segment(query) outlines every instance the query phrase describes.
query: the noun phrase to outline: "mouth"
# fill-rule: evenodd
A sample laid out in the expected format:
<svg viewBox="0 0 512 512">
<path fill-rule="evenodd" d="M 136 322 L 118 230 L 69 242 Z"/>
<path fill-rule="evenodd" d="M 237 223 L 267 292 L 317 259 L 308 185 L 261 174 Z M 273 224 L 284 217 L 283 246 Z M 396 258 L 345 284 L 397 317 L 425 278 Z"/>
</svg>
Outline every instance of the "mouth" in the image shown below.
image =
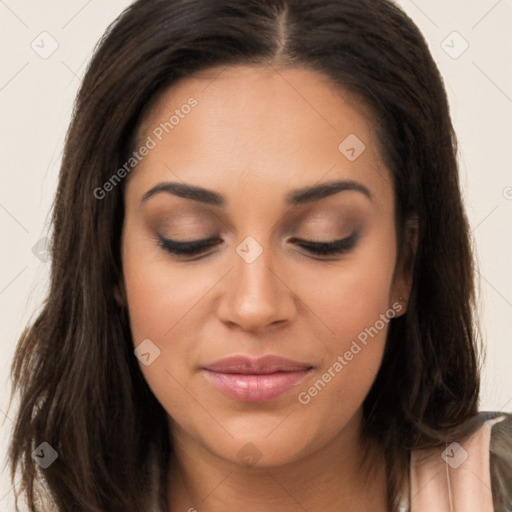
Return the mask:
<svg viewBox="0 0 512 512">
<path fill-rule="evenodd" d="M 309 374 L 313 367 L 308 364 L 298 362 L 276 356 L 269 355 L 256 359 L 245 356 L 234 356 L 217 361 L 202 368 L 204 374 L 209 383 L 222 393 L 232 399 L 248 402 L 264 402 L 279 397 L 299 384 Z"/>
</svg>

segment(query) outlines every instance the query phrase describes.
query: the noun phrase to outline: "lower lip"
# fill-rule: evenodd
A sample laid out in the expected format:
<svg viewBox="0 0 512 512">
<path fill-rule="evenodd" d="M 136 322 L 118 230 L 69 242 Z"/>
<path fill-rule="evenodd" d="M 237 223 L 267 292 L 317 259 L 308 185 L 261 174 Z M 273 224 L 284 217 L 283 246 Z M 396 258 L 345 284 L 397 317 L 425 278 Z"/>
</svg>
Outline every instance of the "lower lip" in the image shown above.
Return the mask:
<svg viewBox="0 0 512 512">
<path fill-rule="evenodd" d="M 299 371 L 281 372 L 270 374 L 229 374 L 221 373 L 205 370 L 205 375 L 214 387 L 227 396 L 234 399 L 247 402 L 262 402 L 270 400 L 281 395 L 300 383 L 309 372 L 309 369 Z"/>
</svg>

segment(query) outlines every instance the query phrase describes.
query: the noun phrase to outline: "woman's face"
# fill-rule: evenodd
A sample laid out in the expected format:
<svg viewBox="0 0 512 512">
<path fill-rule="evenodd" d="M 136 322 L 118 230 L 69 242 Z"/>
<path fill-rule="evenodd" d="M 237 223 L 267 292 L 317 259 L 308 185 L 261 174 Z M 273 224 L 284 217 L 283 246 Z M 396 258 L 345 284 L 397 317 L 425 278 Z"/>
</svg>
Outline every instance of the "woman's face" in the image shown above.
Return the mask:
<svg viewBox="0 0 512 512">
<path fill-rule="evenodd" d="M 276 71 L 266 67 L 216 68 L 184 79 L 165 92 L 146 117 L 140 131 L 140 162 L 130 175 L 126 187 L 122 250 L 125 292 L 135 348 L 146 381 L 168 414 L 172 437 L 230 462 L 270 467 L 296 460 L 321 449 L 349 431 L 359 429 L 361 407 L 380 366 L 390 319 L 404 313 L 408 289 L 404 273 L 396 264 L 397 259 L 392 176 L 381 160 L 372 122 L 361 105 L 311 71 L 292 69 Z M 161 239 L 179 242 L 214 239 L 202 254 L 190 256 L 167 252 L 172 244 Z M 268 360 L 212 366 L 229 355 L 256 359 L 270 354 L 296 362 L 282 365 Z M 329 242 L 342 239 L 340 252 L 324 255 L 314 252 L 300 241 Z M 190 191 L 185 187 L 200 187 L 205 192 Z"/>
</svg>

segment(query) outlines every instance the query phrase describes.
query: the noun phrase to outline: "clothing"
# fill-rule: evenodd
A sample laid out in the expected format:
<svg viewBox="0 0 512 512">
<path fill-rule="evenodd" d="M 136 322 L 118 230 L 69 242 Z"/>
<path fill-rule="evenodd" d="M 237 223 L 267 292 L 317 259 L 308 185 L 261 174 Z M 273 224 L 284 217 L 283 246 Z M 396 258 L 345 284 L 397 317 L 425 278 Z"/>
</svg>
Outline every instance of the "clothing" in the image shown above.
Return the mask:
<svg viewBox="0 0 512 512">
<path fill-rule="evenodd" d="M 402 510 L 410 512 L 512 512 L 512 414 L 495 412 L 482 412 L 470 421 L 476 422 L 476 430 L 460 444 L 456 442 L 448 444 L 444 447 L 430 449 L 414 450 L 411 454 L 409 500 L 404 500 Z"/>
</svg>

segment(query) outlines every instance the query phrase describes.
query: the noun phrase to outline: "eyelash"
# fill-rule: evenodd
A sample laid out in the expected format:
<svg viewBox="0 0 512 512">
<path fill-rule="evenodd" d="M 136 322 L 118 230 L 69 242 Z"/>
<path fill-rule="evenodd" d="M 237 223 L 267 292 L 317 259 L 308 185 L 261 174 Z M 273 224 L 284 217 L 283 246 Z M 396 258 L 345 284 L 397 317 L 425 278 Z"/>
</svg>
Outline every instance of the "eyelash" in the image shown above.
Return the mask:
<svg viewBox="0 0 512 512">
<path fill-rule="evenodd" d="M 329 242 L 316 242 L 292 238 L 291 241 L 295 241 L 300 246 L 310 252 L 318 255 L 325 256 L 340 255 L 349 252 L 355 245 L 360 237 L 357 232 L 345 238 Z M 194 256 L 203 253 L 209 248 L 223 241 L 217 238 L 213 238 L 188 242 L 180 242 L 162 237 L 159 233 L 156 237 L 157 245 L 169 253 L 180 256 Z"/>
</svg>

